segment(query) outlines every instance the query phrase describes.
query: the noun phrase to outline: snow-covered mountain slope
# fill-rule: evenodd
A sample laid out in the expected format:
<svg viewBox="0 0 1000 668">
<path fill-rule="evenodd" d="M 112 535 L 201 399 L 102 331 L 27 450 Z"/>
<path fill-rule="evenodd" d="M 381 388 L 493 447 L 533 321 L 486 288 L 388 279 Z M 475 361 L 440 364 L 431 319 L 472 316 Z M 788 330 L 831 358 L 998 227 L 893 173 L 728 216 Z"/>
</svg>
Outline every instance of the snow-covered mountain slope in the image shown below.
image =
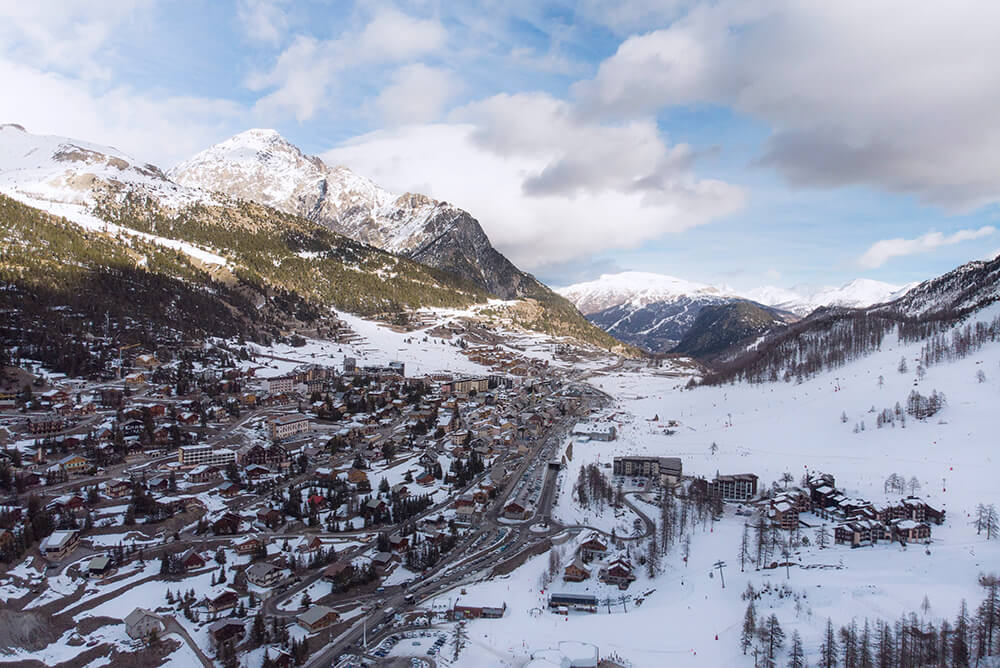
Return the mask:
<svg viewBox="0 0 1000 668">
<path fill-rule="evenodd" d="M 884 311 L 888 310 L 914 317 L 945 313 L 963 313 L 975 310 L 1000 299 L 1000 255 L 989 261 L 973 261 L 941 276 L 916 285 L 894 300 L 874 310 Z"/>
<path fill-rule="evenodd" d="M 821 307 L 837 306 L 859 308 L 890 301 L 903 295 L 917 283 L 900 286 L 868 279 L 855 279 L 840 287 L 810 288 L 806 286 L 797 286 L 790 289 L 771 286 L 766 286 L 745 291 L 693 282 L 667 275 L 644 272 L 624 272 L 616 274 L 606 274 L 595 280 L 557 289 L 559 293 L 571 300 L 586 316 L 625 303 L 637 308 L 659 302 L 669 302 L 684 298 L 714 298 L 718 300 L 744 299 L 803 316 Z"/>
<path fill-rule="evenodd" d="M 805 378 L 840 366 L 850 361 L 870 356 L 894 339 L 905 341 L 933 341 L 931 357 L 935 360 L 953 354 L 945 350 L 950 345 L 956 345 L 966 354 L 984 340 L 1000 341 L 1000 322 L 982 331 L 966 331 L 958 342 L 949 343 L 940 337 L 948 328 L 959 326 L 1000 301 L 1000 257 L 990 261 L 971 262 L 941 276 L 918 284 L 901 297 L 890 302 L 859 309 L 836 307 L 820 309 L 790 326 L 769 332 L 744 351 L 732 354 L 715 368 L 708 381 L 717 383 L 740 379 L 758 382 L 780 378 L 788 380 Z"/>
<path fill-rule="evenodd" d="M 558 288 L 557 292 L 572 301 L 584 315 L 594 314 L 612 307 L 627 304 L 633 307 L 640 307 L 655 303 L 672 301 L 685 297 L 698 297 L 715 298 L 738 297 L 735 293 L 727 289 L 689 281 L 671 276 L 655 273 L 630 271 L 616 274 L 605 274 L 592 281 L 575 284 L 564 288 Z"/>
<path fill-rule="evenodd" d="M 162 207 L 175 208 L 195 203 L 216 204 L 214 198 L 205 192 L 180 186 L 169 180 L 159 168 L 149 163 L 143 163 L 115 148 L 64 137 L 32 134 L 18 124 L 0 125 L 0 193 L 25 204 L 64 218 L 90 231 L 98 231 L 115 236 L 126 235 L 178 250 L 205 264 L 224 265 L 228 262 L 218 255 L 186 241 L 138 231 L 96 218 L 91 211 L 99 193 L 121 187 L 153 197 Z"/>
<path fill-rule="evenodd" d="M 353 208 L 372 210 L 386 205 L 396 198 L 370 181 L 343 167 L 329 168 L 319 158 L 306 155 L 275 131 L 266 129 L 250 129 L 199 153 L 190 159 L 167 171 L 170 178 L 182 185 L 226 194 L 238 198 L 254 201 L 312 219 L 335 221 Z"/>
<path fill-rule="evenodd" d="M 853 308 L 860 308 L 891 301 L 900 297 L 918 283 L 912 283 L 901 286 L 868 279 L 855 279 L 840 287 L 823 287 L 816 289 L 801 287 L 787 289 L 770 286 L 753 289 L 743 293 L 744 297 L 756 302 L 805 316 L 818 308 L 835 306 Z"/>
<path fill-rule="evenodd" d="M 0 192 L 25 202 L 33 201 L 83 205 L 91 205 L 95 192 L 103 187 L 127 184 L 154 196 L 167 206 L 174 206 L 211 199 L 204 193 L 184 188 L 169 180 L 161 170 L 152 164 L 144 163 L 114 148 L 63 137 L 28 133 L 20 124 L 0 125 Z"/>
<path fill-rule="evenodd" d="M 595 280 L 556 290 L 572 302 L 592 322 L 621 340 L 654 352 L 670 351 L 685 335 L 704 307 L 726 304 L 738 299 L 737 295 L 727 290 L 666 275 L 644 272 L 624 272 L 616 274 L 606 274 Z"/>
<path fill-rule="evenodd" d="M 781 323 L 790 322 L 819 308 L 833 306 L 857 308 L 892 300 L 904 294 L 912 285 L 902 287 L 865 279 L 858 279 L 838 288 L 827 287 L 818 289 L 764 287 L 743 292 L 728 288 L 693 282 L 667 275 L 643 272 L 625 272 L 603 275 L 596 280 L 561 288 L 557 291 L 575 304 L 591 321 L 622 340 L 655 352 L 667 352 L 685 337 L 704 308 L 728 305 L 737 302 L 752 302 L 770 312 L 770 317 Z M 755 329 L 763 319 L 757 316 L 754 325 Z M 749 331 L 741 325 L 739 331 Z"/>
<path fill-rule="evenodd" d="M 210 148 L 169 170 L 168 175 L 180 184 L 257 202 L 319 222 L 349 237 L 459 275 L 504 298 L 528 297 L 542 288 L 537 281 L 517 268 L 493 248 L 478 222 L 465 211 L 419 194 L 393 195 L 345 167 L 329 167 L 318 157 L 308 156 L 273 130 L 254 129 L 239 134 Z"/>
<path fill-rule="evenodd" d="M 397 252 L 399 243 L 386 250 L 330 230 L 328 225 L 272 206 L 176 183 L 154 165 L 143 163 L 114 148 L 68 138 L 34 135 L 15 125 L 0 126 L 0 193 L 32 208 L 60 216 L 89 231 L 116 238 L 122 236 L 179 250 L 218 280 L 237 281 L 237 272 L 248 272 L 257 282 L 277 286 L 311 302 L 312 307 L 334 306 L 357 313 L 383 313 L 426 306 L 463 306 L 487 300 L 489 293 L 511 297 L 512 318 L 528 329 L 596 343 L 604 349 L 620 348 L 617 341 L 582 317 L 572 304 L 514 266 L 494 249 L 474 218 L 462 211 L 419 195 L 394 197 L 344 168 L 330 170 L 317 159 L 310 159 L 291 149 L 264 149 L 284 142 L 274 133 L 246 133 L 227 150 L 236 164 L 262 165 L 260 174 L 280 173 L 267 197 L 269 204 L 284 200 L 299 187 L 310 178 L 330 191 L 313 205 L 327 204 L 343 212 L 344 221 L 395 230 L 415 244 Z M 373 210 L 389 221 L 384 227 L 368 214 Z"/>
</svg>

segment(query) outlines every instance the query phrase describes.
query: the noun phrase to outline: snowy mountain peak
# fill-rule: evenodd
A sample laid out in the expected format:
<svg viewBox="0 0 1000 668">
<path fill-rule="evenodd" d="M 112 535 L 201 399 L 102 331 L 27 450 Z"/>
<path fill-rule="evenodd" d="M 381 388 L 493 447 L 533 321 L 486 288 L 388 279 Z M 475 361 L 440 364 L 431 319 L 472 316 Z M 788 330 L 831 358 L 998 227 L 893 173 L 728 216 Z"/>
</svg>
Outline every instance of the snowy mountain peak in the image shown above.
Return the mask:
<svg viewBox="0 0 1000 668">
<path fill-rule="evenodd" d="M 330 168 L 318 157 L 308 156 L 273 129 L 251 129 L 238 134 L 207 149 L 169 170 L 168 174 L 178 183 L 257 202 L 325 223 L 331 223 L 350 207 L 376 208 L 391 202 L 394 196 L 344 167 Z"/>
<path fill-rule="evenodd" d="M 142 189 L 168 203 L 204 199 L 201 193 L 189 191 L 174 184 L 154 165 L 140 162 L 116 148 L 58 136 L 33 134 L 16 124 L 0 125 L 0 191 L 17 199 L 85 205 L 92 202 L 94 191 L 102 186 L 124 184 Z"/>
<path fill-rule="evenodd" d="M 315 221 L 354 239 L 463 276 L 503 298 L 519 297 L 538 288 L 537 282 L 521 272 L 493 248 L 477 221 L 465 212 L 422 195 L 410 193 L 397 197 L 344 166 L 329 167 L 318 157 L 306 155 L 274 130 L 252 129 L 239 134 L 201 152 L 167 172 L 171 178 L 183 185 L 260 203 Z"/>
<path fill-rule="evenodd" d="M 625 304 L 640 307 L 654 302 L 671 301 L 683 296 L 700 296 L 715 297 L 736 296 L 726 290 L 710 285 L 688 281 L 672 276 L 645 272 L 630 271 L 614 274 L 605 274 L 592 281 L 581 283 L 558 289 L 557 292 L 574 303 L 583 314 L 597 313 L 610 307 Z"/>
<path fill-rule="evenodd" d="M 237 140 L 258 139 L 264 141 L 289 143 L 284 138 L 277 130 L 269 128 L 251 128 L 232 137 L 229 141 Z"/>
<path fill-rule="evenodd" d="M 901 286 L 859 277 L 839 287 L 827 287 L 813 288 L 806 286 L 796 286 L 791 289 L 779 288 L 768 286 L 747 291 L 743 296 L 754 301 L 802 315 L 806 315 L 817 308 L 835 306 L 854 308 L 860 308 L 894 300 L 903 295 L 917 283 L 912 283 Z"/>
</svg>

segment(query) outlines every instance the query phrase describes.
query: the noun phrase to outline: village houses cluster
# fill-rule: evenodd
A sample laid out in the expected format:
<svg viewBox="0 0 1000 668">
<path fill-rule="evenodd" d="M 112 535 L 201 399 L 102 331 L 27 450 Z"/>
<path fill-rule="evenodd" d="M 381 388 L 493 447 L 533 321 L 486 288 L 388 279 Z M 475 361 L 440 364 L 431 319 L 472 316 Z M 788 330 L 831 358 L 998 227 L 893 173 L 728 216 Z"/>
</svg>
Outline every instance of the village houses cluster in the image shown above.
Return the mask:
<svg viewBox="0 0 1000 668">
<path fill-rule="evenodd" d="M 488 375 L 462 376 L 446 372 L 407 377 L 405 364 L 365 365 L 348 356 L 338 368 L 308 363 L 276 375 L 237 349 L 209 348 L 138 354 L 125 361 L 120 379 L 58 379 L 41 391 L 4 396 L 0 412 L 9 428 L 0 432 L 1 452 L 23 505 L 0 506 L 0 556 L 10 564 L 34 549 L 51 563 L 64 563 L 83 545 L 98 552 L 82 569 L 83 576 L 105 580 L 136 561 L 159 559 L 165 584 L 215 569 L 220 549 L 246 559 L 229 566 L 229 577 L 191 595 L 178 595 L 172 604 L 186 617 L 207 625 L 220 652 L 247 634 L 244 618 L 230 618 L 308 572 L 316 572 L 335 595 L 359 587 L 370 589 L 402 567 L 415 575 L 432 566 L 492 509 L 497 492 L 556 420 L 587 412 L 585 398 L 548 371 L 548 364 L 485 345 L 462 350 L 471 359 L 492 367 Z M 339 613 L 319 599 L 295 615 L 295 621 L 311 634 L 339 623 Z M 108 547 L 96 538 L 126 528 L 143 528 L 171 537 L 162 544 L 120 544 Z M 129 635 L 142 638 L 163 630 L 160 614 L 138 607 L 125 620 Z M 338 533 L 359 532 L 377 538 L 375 548 L 341 556 L 336 547 Z M 493 511 L 496 516 L 523 521 L 534 513 L 530 496 L 521 493 Z"/>
</svg>

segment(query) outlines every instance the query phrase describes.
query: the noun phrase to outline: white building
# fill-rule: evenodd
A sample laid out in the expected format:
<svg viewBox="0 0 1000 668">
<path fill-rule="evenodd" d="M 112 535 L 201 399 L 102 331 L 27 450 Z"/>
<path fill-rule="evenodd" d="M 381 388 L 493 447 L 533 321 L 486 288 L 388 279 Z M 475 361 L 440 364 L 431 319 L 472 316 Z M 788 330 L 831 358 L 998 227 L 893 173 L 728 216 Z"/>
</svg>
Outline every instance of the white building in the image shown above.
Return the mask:
<svg viewBox="0 0 1000 668">
<path fill-rule="evenodd" d="M 140 639 L 148 637 L 154 632 L 159 633 L 163 631 L 164 627 L 159 617 L 147 609 L 141 608 L 137 608 L 125 617 L 126 632 L 132 639 Z"/>
<path fill-rule="evenodd" d="M 189 446 L 181 446 L 178 451 L 178 464 L 183 467 L 192 467 L 203 465 L 225 466 L 236 461 L 236 452 L 228 448 L 213 448 L 208 445 L 191 445 Z"/>
<path fill-rule="evenodd" d="M 281 416 L 274 418 L 269 422 L 272 439 L 277 440 L 288 438 L 296 434 L 308 432 L 311 428 L 311 424 L 308 416 L 298 413 Z"/>
<path fill-rule="evenodd" d="M 73 551 L 79 542 L 79 531 L 73 530 L 62 530 L 54 532 L 42 540 L 39 547 L 46 559 L 50 561 L 60 561 Z"/>
</svg>

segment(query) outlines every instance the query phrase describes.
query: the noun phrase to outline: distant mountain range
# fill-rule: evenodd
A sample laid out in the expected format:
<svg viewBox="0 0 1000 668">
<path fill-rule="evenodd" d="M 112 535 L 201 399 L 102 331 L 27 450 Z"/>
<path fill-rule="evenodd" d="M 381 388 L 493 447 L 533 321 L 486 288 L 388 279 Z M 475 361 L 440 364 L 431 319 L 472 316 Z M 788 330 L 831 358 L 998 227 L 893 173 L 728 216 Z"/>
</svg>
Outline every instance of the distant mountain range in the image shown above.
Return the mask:
<svg viewBox="0 0 1000 668">
<path fill-rule="evenodd" d="M 617 274 L 602 275 L 599 279 L 558 289 L 559 293 L 574 303 L 589 320 L 621 340 L 653 352 L 679 352 L 708 354 L 703 345 L 692 342 L 682 343 L 704 309 L 722 307 L 736 303 L 750 303 L 755 307 L 712 312 L 717 316 L 729 314 L 715 323 L 716 329 L 725 323 L 734 329 L 728 334 L 718 333 L 708 347 L 716 352 L 724 341 L 735 342 L 746 336 L 762 333 L 770 324 L 792 322 L 819 308 L 837 306 L 856 308 L 893 300 L 913 286 L 898 286 L 865 279 L 856 279 L 839 288 L 823 288 L 811 290 L 765 287 L 744 292 L 693 282 L 670 276 L 643 272 L 624 272 Z"/>
</svg>

